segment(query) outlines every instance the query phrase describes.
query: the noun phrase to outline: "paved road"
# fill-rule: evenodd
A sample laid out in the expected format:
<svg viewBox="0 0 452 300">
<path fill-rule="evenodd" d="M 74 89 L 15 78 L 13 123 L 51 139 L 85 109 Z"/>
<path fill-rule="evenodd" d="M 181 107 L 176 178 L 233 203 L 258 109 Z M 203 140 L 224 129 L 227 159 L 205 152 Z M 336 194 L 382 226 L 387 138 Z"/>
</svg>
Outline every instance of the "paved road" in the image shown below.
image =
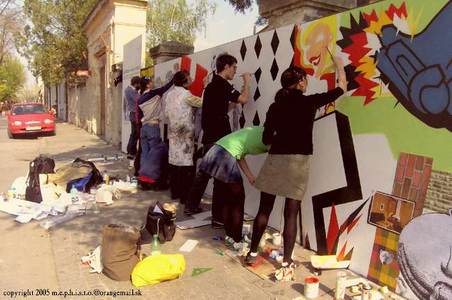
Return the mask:
<svg viewBox="0 0 452 300">
<path fill-rule="evenodd" d="M 80 258 L 101 243 L 102 226 L 111 223 L 123 223 L 139 226 L 144 222 L 148 206 L 158 200 L 163 202 L 170 201 L 167 192 L 148 192 L 126 195 L 109 207 L 100 207 L 101 211 L 100 215 L 89 215 L 77 218 L 48 232 L 43 229 L 34 221 L 28 224 L 17 224 L 12 216 L 0 212 L 0 299 L 9 299 L 4 293 L 8 291 L 17 291 L 41 289 L 49 289 L 53 291 L 93 291 L 97 289 L 103 291 L 127 291 L 134 288 L 129 281 L 123 282 L 116 282 L 101 274 L 90 274 L 88 268 L 80 263 Z M 217 242 L 212 240 L 213 236 L 223 235 L 222 230 L 214 230 L 208 227 L 203 227 L 198 229 L 177 231 L 173 241 L 164 244 L 162 248 L 164 253 L 176 253 L 187 239 L 198 239 L 200 244 L 191 252 L 184 254 L 186 261 L 186 270 L 182 278 L 148 287 L 141 288 L 142 297 L 69 297 L 65 299 L 293 299 L 301 295 L 303 288 L 301 281 L 309 273 L 305 267 L 297 269 L 298 282 L 276 283 L 266 280 L 262 280 L 228 257 L 218 255 L 216 248 L 222 246 Z M 56 160 L 57 167 L 78 157 L 86 158 L 118 153 L 117 150 L 83 130 L 67 124 L 57 124 L 57 134 L 53 137 L 9 140 L 6 133 L 6 121 L 0 117 L 0 191 L 6 191 L 16 177 L 26 175 L 29 162 L 39 154 L 47 154 Z M 99 169 L 107 169 L 110 173 L 125 177 L 129 171 L 127 160 L 108 165 L 96 164 Z M 322 276 L 323 290 L 319 299 L 331 299 L 331 290 L 325 286 L 334 286 L 335 272 L 328 277 Z M 190 276 L 194 268 L 212 268 L 212 270 L 195 277 Z M 143 250 L 145 254 L 150 252 L 149 245 L 144 245 Z M 26 297 L 30 299 L 53 299 L 49 297 Z M 307 253 L 302 256 L 308 259 Z"/>
<path fill-rule="evenodd" d="M 0 231 L 1 235 L 0 252 L 0 299 L 5 299 L 4 291 L 11 291 L 31 290 L 39 288 L 57 290 L 59 289 L 58 278 L 56 272 L 55 263 L 51 241 L 49 233 L 40 227 L 36 222 L 24 225 L 15 222 L 13 217 L 0 212 Z M 75 155 L 82 155 L 96 154 L 91 150 L 107 151 L 115 151 L 97 138 L 88 134 L 82 130 L 66 124 L 57 124 L 57 135 L 53 137 L 24 138 L 11 140 L 7 135 L 7 125 L 4 117 L 0 117 L 0 192 L 5 192 L 16 177 L 27 175 L 29 162 L 40 154 L 47 154 L 55 158 L 58 165 L 73 160 Z"/>
</svg>

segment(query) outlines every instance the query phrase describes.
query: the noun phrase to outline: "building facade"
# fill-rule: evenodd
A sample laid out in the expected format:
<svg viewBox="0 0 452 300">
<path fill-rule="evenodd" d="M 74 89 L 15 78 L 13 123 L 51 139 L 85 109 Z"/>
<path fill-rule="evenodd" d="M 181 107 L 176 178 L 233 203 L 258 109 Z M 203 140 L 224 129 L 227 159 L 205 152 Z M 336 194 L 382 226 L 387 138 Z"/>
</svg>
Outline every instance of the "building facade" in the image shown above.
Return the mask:
<svg viewBox="0 0 452 300">
<path fill-rule="evenodd" d="M 122 83 L 115 84 L 114 80 L 118 74 L 123 58 L 123 46 L 138 36 L 145 35 L 146 27 L 146 18 L 147 0 L 101 0 L 94 8 L 88 16 L 83 26 L 88 40 L 88 70 L 82 73 L 83 78 L 76 85 L 68 86 L 68 121 L 92 133 L 101 137 L 106 141 L 114 145 L 120 145 L 121 139 Z"/>
</svg>

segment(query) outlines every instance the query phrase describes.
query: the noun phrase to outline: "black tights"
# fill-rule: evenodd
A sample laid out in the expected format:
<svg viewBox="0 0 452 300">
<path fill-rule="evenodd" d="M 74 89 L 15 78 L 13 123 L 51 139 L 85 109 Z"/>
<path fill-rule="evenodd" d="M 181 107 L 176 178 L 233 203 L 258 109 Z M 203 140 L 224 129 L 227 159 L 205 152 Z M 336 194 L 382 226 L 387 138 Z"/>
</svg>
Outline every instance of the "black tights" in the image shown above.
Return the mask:
<svg viewBox="0 0 452 300">
<path fill-rule="evenodd" d="M 296 240 L 297 228 L 297 218 L 300 207 L 300 201 L 288 198 L 286 197 L 284 211 L 284 228 L 283 232 L 284 254 L 284 262 L 291 263 L 292 261 L 292 254 Z M 270 215 L 272 211 L 276 196 L 261 191 L 261 197 L 259 209 L 253 225 L 253 229 L 251 245 L 251 252 L 257 252 L 258 245 L 267 226 Z"/>
<path fill-rule="evenodd" d="M 243 184 L 242 182 L 238 183 L 226 183 L 219 181 L 216 184 L 217 191 L 214 195 L 213 200 L 213 206 L 216 202 L 217 213 L 222 215 L 223 220 L 226 233 L 226 235 L 233 238 L 235 242 L 240 242 L 242 238 L 242 232 L 244 212 L 244 206 L 245 196 Z"/>
</svg>

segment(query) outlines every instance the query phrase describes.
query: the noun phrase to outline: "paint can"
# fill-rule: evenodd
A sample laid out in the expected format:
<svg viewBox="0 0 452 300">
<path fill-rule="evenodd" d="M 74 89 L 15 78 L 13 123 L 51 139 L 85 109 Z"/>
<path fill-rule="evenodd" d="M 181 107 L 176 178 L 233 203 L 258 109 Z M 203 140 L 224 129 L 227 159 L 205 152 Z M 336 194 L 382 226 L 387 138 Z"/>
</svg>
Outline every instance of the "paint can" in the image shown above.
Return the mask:
<svg viewBox="0 0 452 300">
<path fill-rule="evenodd" d="M 271 236 L 273 237 L 272 240 L 273 245 L 278 246 L 280 246 L 282 243 L 282 237 L 280 233 L 275 233 Z"/>
<path fill-rule="evenodd" d="M 314 276 L 309 276 L 304 279 L 304 296 L 309 299 L 313 299 L 318 297 L 319 295 L 319 278 Z"/>
</svg>

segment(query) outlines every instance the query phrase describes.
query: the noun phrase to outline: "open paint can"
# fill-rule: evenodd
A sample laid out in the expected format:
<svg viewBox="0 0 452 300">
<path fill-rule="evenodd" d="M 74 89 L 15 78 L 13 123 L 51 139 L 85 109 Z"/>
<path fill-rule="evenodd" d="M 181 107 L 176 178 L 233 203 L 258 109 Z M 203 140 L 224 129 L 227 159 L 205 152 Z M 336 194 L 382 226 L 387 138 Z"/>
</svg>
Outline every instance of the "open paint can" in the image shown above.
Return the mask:
<svg viewBox="0 0 452 300">
<path fill-rule="evenodd" d="M 309 276 L 304 279 L 304 296 L 309 299 L 313 299 L 318 297 L 319 295 L 319 278 L 314 276 Z"/>
</svg>

